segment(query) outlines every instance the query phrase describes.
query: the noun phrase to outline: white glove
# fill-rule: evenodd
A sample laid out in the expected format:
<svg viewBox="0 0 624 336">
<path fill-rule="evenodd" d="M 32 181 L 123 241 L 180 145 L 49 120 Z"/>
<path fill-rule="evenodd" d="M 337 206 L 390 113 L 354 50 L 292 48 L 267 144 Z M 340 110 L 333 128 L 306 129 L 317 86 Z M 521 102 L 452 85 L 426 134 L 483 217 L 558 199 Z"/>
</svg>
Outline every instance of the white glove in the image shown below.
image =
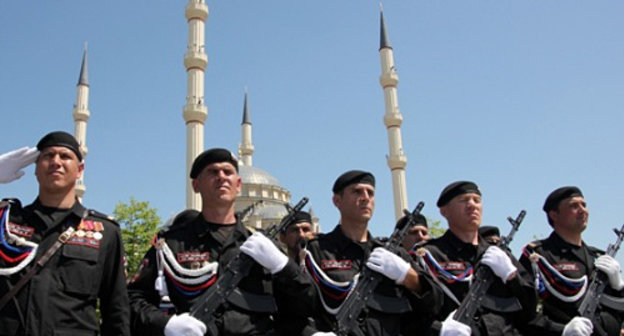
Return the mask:
<svg viewBox="0 0 624 336">
<path fill-rule="evenodd" d="M 279 250 L 275 244 L 261 233 L 259 232 L 254 232 L 240 247 L 240 251 L 252 257 L 255 261 L 274 274 L 282 270 L 286 265 L 288 261 L 288 257 Z"/>
<path fill-rule="evenodd" d="M 333 332 L 315 332 L 315 333 L 311 335 L 314 336 L 335 336 L 337 335 Z"/>
<path fill-rule="evenodd" d="M 508 256 L 503 250 L 496 246 L 490 246 L 483 255 L 481 259 L 481 263 L 486 265 L 490 267 L 493 272 L 505 283 L 513 273 L 517 271 L 517 268 L 513 264 L 511 260 Z"/>
<path fill-rule="evenodd" d="M 612 288 L 619 291 L 624 287 L 624 282 L 621 277 L 620 272 L 621 271 L 619 263 L 612 257 L 608 255 L 603 255 L 596 259 L 595 263 L 595 267 L 602 271 L 608 276 L 610 285 Z"/>
<path fill-rule="evenodd" d="M 166 336 L 204 336 L 207 329 L 204 323 L 197 319 L 191 316 L 187 313 L 179 315 L 175 315 L 171 317 L 165 327 L 164 334 Z"/>
<path fill-rule="evenodd" d="M 452 311 L 442 323 L 442 327 L 440 332 L 440 336 L 471 336 L 471 328 L 467 325 L 453 319 L 455 312 L 456 311 Z"/>
<path fill-rule="evenodd" d="M 562 333 L 562 336 L 590 336 L 593 331 L 593 323 L 587 318 L 579 316 L 575 317 L 567 323 Z"/>
<path fill-rule="evenodd" d="M 403 283 L 408 272 L 411 267 L 409 263 L 404 260 L 397 255 L 381 247 L 378 247 L 373 250 L 368 259 L 366 266 L 375 271 L 393 280 L 398 284 Z"/>
<path fill-rule="evenodd" d="M 8 183 L 18 179 L 24 175 L 24 171 L 21 169 L 35 162 L 40 152 L 35 148 L 24 147 L 19 149 L 8 152 L 4 154 L 0 155 L 0 183 Z"/>
</svg>

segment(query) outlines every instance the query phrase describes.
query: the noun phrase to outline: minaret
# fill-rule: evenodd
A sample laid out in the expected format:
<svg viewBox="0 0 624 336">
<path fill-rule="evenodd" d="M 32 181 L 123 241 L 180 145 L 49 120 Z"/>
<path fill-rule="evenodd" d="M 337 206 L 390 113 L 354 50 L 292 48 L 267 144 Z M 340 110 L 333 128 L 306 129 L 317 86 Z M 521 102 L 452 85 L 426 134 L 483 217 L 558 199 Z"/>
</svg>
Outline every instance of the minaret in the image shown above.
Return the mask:
<svg viewBox="0 0 624 336">
<path fill-rule="evenodd" d="M 207 108 L 204 104 L 204 79 L 205 69 L 208 62 L 208 58 L 205 52 L 205 22 L 208 16 L 208 8 L 204 0 L 189 0 L 185 10 L 185 15 L 189 26 L 187 52 L 185 53 L 184 62 L 187 73 L 187 90 L 186 103 L 183 109 L 183 117 L 186 123 L 187 131 L 187 163 L 185 176 L 186 186 L 186 207 L 189 209 L 201 210 L 201 199 L 199 194 L 194 193 L 189 176 L 191 167 L 194 160 L 203 150 L 204 144 L 204 121 L 206 120 L 208 112 Z"/>
<path fill-rule="evenodd" d="M 381 70 L 380 83 L 384 91 L 385 101 L 385 110 L 384 123 L 388 131 L 389 153 L 387 156 L 387 161 L 392 176 L 395 216 L 396 220 L 403 216 L 402 211 L 408 207 L 406 184 L 405 169 L 407 163 L 407 159 L 403 151 L 402 140 L 400 128 L 403 118 L 399 110 L 397 93 L 398 77 L 394 63 L 393 50 L 390 45 L 385 26 L 383 13 L 383 9 L 380 6 L 380 23 L 381 27 L 380 36 L 380 47 L 379 51 L 381 60 Z"/>
<path fill-rule="evenodd" d="M 79 78 L 77 86 L 77 94 L 76 101 L 73 108 L 73 116 L 75 123 L 75 128 L 74 135 L 80 146 L 80 149 L 84 160 L 88 152 L 86 144 L 86 136 L 87 122 L 90 116 L 90 112 L 88 108 L 89 98 L 88 68 L 87 63 L 87 47 L 85 42 L 85 48 L 83 56 Z M 75 188 L 76 197 L 81 201 L 86 189 L 84 182 L 84 171 L 82 177 L 76 181 Z"/>
<path fill-rule="evenodd" d="M 241 143 L 239 146 L 239 150 L 240 162 L 245 166 L 252 166 L 252 155 L 254 151 L 254 147 L 252 143 L 252 124 L 249 117 L 248 102 L 248 95 L 246 91 L 245 93 L 244 105 L 243 112 L 243 116 L 241 126 L 242 135 L 241 138 Z"/>
</svg>

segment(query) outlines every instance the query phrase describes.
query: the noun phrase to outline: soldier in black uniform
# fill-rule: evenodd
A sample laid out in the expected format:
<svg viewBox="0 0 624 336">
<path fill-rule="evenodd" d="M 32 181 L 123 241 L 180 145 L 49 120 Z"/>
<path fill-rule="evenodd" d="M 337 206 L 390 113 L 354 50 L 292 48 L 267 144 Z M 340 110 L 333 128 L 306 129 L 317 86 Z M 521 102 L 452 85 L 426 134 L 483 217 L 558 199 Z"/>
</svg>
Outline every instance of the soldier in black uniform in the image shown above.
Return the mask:
<svg viewBox="0 0 624 336">
<path fill-rule="evenodd" d="M 291 225 L 283 232 L 280 233 L 280 240 L 286 247 L 288 255 L 291 258 L 299 265 L 303 258 L 301 255 L 303 253 L 308 241 L 314 238 L 315 234 L 313 230 L 312 217 L 308 212 L 300 211 L 295 214 L 295 219 Z"/>
<path fill-rule="evenodd" d="M 402 327 L 401 318 L 407 314 L 414 314 L 431 306 L 435 296 L 430 278 L 425 280 L 415 270 L 416 265 L 405 251 L 400 248 L 400 256 L 383 249 L 383 243 L 370 235 L 367 229 L 374 210 L 375 200 L 375 179 L 371 173 L 356 170 L 343 173 L 335 182 L 333 188 L 333 202 L 340 212 L 340 222 L 332 232 L 320 235 L 309 243 L 305 261 L 307 272 L 312 276 L 317 292 L 312 323 L 304 331 L 303 335 L 335 335 L 331 331 L 335 322 L 334 316 L 343 302 L 356 283 L 355 279 L 364 265 L 385 276 L 369 300 L 369 304 L 360 317 L 360 329 L 366 335 L 400 335 Z"/>
<path fill-rule="evenodd" d="M 200 193 L 202 198 L 202 211 L 189 221 L 171 226 L 168 231 L 160 233 L 152 248 L 148 251 L 136 275 L 128 286 L 132 313 L 132 329 L 134 334 L 159 335 L 204 335 L 208 329 L 203 323 L 187 313 L 203 292 L 217 281 L 221 271 L 240 251 L 249 255 L 256 261 L 249 274 L 217 312 L 216 326 L 219 336 L 248 335 L 275 335 L 274 315 L 277 309 L 273 294 L 274 290 L 282 291 L 289 300 L 285 300 L 290 306 L 279 306 L 279 309 L 297 309 L 306 302 L 297 298 L 311 288 L 309 281 L 296 264 L 288 259 L 269 239 L 257 232 L 252 235 L 235 213 L 235 198 L 242 188 L 237 159 L 227 150 L 218 148 L 205 151 L 195 159 L 190 174 L 194 191 Z M 158 309 L 160 298 L 168 295 L 177 313 L 173 315 L 166 315 Z"/>
<path fill-rule="evenodd" d="M 22 174 L 18 171 L 36 158 L 36 175 L 39 185 L 39 197 L 31 204 L 22 208 L 19 200 L 13 199 L 1 205 L 0 228 L 0 306 L 7 295 L 12 296 L 0 310 L 0 335 L 129 335 L 129 309 L 123 263 L 124 257 L 121 234 L 118 225 L 106 216 L 95 211 L 86 209 L 76 198 L 74 190 L 76 180 L 81 176 L 84 166 L 78 144 L 74 137 L 64 132 L 52 132 L 42 138 L 36 147 L 41 153 L 31 150 L 11 158 L 22 162 L 18 163 L 0 160 L 0 171 L 18 179 Z M 38 261 L 45 254 L 51 254 L 50 259 L 40 267 Z M 18 283 L 22 278 L 29 279 L 14 295 L 11 290 L 19 287 Z M 98 300 L 101 319 L 95 314 Z M 60 236 L 68 238 L 63 244 L 58 243 Z"/>
<path fill-rule="evenodd" d="M 510 253 L 488 243 L 478 235 L 482 212 L 481 193 L 475 182 L 459 181 L 451 184 L 442 191 L 437 203 L 441 213 L 447 220 L 449 228 L 442 237 L 426 242 L 417 249 L 416 254 L 420 264 L 437 279 L 437 283 L 445 293 L 443 300 L 437 302 L 432 308 L 432 334 L 449 335 L 480 335 L 519 335 L 522 324 L 529 321 L 534 315 L 536 302 L 536 293 L 529 274 Z M 490 267 L 496 277 L 476 315 L 476 320 L 473 328 L 452 319 L 453 314 L 468 292 L 472 276 L 476 267 Z"/>
<path fill-rule="evenodd" d="M 418 244 L 424 241 L 431 239 L 429 233 L 428 227 L 427 220 L 422 214 L 418 214 L 418 216 L 416 216 L 414 225 L 408 230 L 408 233 L 402 242 L 402 246 L 407 252 L 411 254 L 415 251 L 414 247 Z M 409 217 L 407 216 L 402 216 L 397 222 L 394 229 L 401 227 L 406 224 Z"/>
<path fill-rule="evenodd" d="M 555 189 L 547 198 L 543 207 L 553 231 L 548 238 L 530 243 L 524 249 L 520 262 L 536 276 L 540 298 L 539 313 L 531 325 L 536 335 L 591 335 L 606 335 L 613 336 L 620 335 L 620 328 L 623 317 L 621 307 L 609 307 L 601 305 L 599 310 L 601 325 L 593 325 L 589 319 L 578 317 L 578 310 L 592 273 L 596 268 L 608 274 L 610 284 L 605 291 L 605 295 L 620 298 L 624 297 L 624 283 L 620 276 L 620 265 L 616 260 L 598 249 L 587 245 L 582 240 L 582 232 L 586 229 L 589 213 L 583 194 L 579 188 L 571 186 Z"/>
</svg>

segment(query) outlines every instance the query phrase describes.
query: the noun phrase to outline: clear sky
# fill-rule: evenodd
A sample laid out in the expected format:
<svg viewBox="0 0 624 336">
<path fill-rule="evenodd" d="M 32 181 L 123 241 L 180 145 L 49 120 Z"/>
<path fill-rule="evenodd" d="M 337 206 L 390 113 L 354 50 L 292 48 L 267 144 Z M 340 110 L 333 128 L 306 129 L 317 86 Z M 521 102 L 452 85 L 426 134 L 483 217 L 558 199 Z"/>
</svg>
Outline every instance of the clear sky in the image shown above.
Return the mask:
<svg viewBox="0 0 624 336">
<path fill-rule="evenodd" d="M 526 208 L 528 214 L 512 246 L 516 253 L 524 243 L 550 233 L 541 207 L 548 192 L 562 185 L 577 185 L 584 191 L 591 213 L 585 241 L 602 249 L 615 238 L 610 229 L 624 223 L 621 207 L 624 180 L 622 151 L 624 116 L 624 1 L 419 1 L 385 1 L 384 14 L 399 77 L 398 100 L 404 119 L 402 127 L 404 150 L 408 158 L 407 183 L 410 208 L 422 199 L 426 204 L 424 212 L 432 220 L 442 219 L 435 204 L 441 190 L 452 181 L 467 179 L 478 183 L 484 195 L 484 224 L 501 226 L 503 234 L 508 231 L 507 218 Z M 390 173 L 384 156 L 388 153 L 387 133 L 383 124 L 384 100 L 379 81 L 379 7 L 377 1 L 208 0 L 210 11 L 206 29 L 206 47 L 209 59 L 205 80 L 208 115 L 205 130 L 205 147 L 224 147 L 236 151 L 239 144 L 244 91 L 248 88 L 255 149 L 254 164 L 276 176 L 292 194 L 293 201 L 308 195 L 324 230 L 332 230 L 339 217 L 331 202 L 331 186 L 338 175 L 349 169 L 367 169 L 377 176 L 377 208 L 370 227 L 374 235 L 389 235 L 394 224 Z M 91 119 L 88 124 L 85 205 L 110 214 L 118 202 L 126 202 L 132 197 L 152 204 L 164 219 L 185 207 L 185 125 L 181 115 L 186 93 L 186 75 L 183 63 L 188 28 L 184 15 L 185 0 L 84 1 L 0 1 L 0 110 L 3 114 L 0 153 L 26 145 L 34 146 L 42 135 L 53 130 L 73 131 L 72 112 L 84 43 L 88 40 Z M 31 166 L 25 178 L 0 188 L 0 196 L 17 196 L 28 203 L 36 197 L 37 189 Z"/>
</svg>

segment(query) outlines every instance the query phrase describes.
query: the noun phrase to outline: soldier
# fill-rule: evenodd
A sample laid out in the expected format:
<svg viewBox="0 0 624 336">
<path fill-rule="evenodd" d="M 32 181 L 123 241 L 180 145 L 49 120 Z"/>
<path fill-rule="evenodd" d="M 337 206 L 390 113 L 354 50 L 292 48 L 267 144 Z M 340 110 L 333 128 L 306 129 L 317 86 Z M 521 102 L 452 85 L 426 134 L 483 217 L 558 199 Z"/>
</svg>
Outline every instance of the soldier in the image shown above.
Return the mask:
<svg viewBox="0 0 624 336">
<path fill-rule="evenodd" d="M 535 312 L 536 296 L 534 287 L 529 275 L 514 257 L 496 246 L 491 246 L 479 237 L 478 230 L 481 223 L 482 210 L 481 193 L 475 182 L 459 181 L 450 184 L 442 191 L 437 202 L 441 214 L 446 218 L 449 228 L 440 238 L 430 240 L 417 250 L 416 254 L 420 264 L 437 279 L 437 283 L 445 293 L 444 297 L 432 307 L 432 333 L 443 335 L 497 335 L 518 335 L 521 324 L 532 318 Z M 490 267 L 496 277 L 476 315 L 476 320 L 472 328 L 453 319 L 454 312 L 468 293 L 475 267 Z"/>
<path fill-rule="evenodd" d="M 253 234 L 244 226 L 235 212 L 235 201 L 242 184 L 238 171 L 238 161 L 228 150 L 216 148 L 205 151 L 195 159 L 190 174 L 194 191 L 202 195 L 202 212 L 185 223 L 176 223 L 165 232 L 160 233 L 154 245 L 147 253 L 137 274 L 129 285 L 129 292 L 132 314 L 132 329 L 136 334 L 159 335 L 205 335 L 207 328 L 205 324 L 187 313 L 205 290 L 215 283 L 222 269 L 240 252 L 247 254 L 257 262 L 224 304 L 215 312 L 217 335 L 272 335 L 275 331 L 274 315 L 277 311 L 273 291 L 278 290 L 290 299 L 282 301 L 290 305 L 278 309 L 300 309 L 304 301 L 297 297 L 312 287 L 297 265 L 281 252 L 274 243 L 259 232 Z M 167 294 L 176 310 L 176 315 L 166 315 L 158 309 L 160 298 Z"/>
<path fill-rule="evenodd" d="M 432 304 L 432 295 L 425 295 L 433 289 L 431 279 L 423 281 L 415 269 L 408 254 L 403 250 L 400 256 L 390 252 L 382 247 L 382 242 L 371 236 L 368 230 L 368 223 L 372 216 L 375 204 L 375 179 L 371 173 L 356 170 L 343 173 L 335 182 L 333 188 L 333 202 L 340 212 L 340 222 L 332 232 L 320 235 L 309 243 L 305 262 L 307 272 L 312 276 L 317 292 L 313 316 L 314 322 L 305 330 L 304 335 L 334 335 L 332 331 L 335 321 L 334 316 L 347 296 L 355 285 L 358 274 L 364 265 L 384 276 L 359 319 L 362 332 L 366 335 L 399 335 L 401 331 L 401 317 L 413 310 L 425 309 Z"/>
<path fill-rule="evenodd" d="M 402 245 L 407 252 L 411 253 L 415 251 L 414 248 L 420 244 L 430 239 L 428 227 L 426 217 L 419 213 L 415 220 L 415 224 L 409 229 L 408 233 L 402 242 Z M 405 225 L 406 221 L 408 220 L 408 216 L 403 216 L 396 222 L 395 228 Z"/>
<path fill-rule="evenodd" d="M 624 296 L 624 283 L 620 276 L 620 265 L 615 259 L 596 248 L 586 245 L 582 238 L 582 233 L 587 227 L 589 212 L 583 194 L 579 188 L 572 186 L 558 188 L 549 194 L 543 206 L 547 219 L 553 230 L 548 238 L 530 243 L 524 249 L 520 261 L 536 277 L 541 300 L 539 310 L 541 312 L 531 324 L 532 329 L 539 335 L 591 335 L 607 335 L 612 336 L 619 335 L 622 322 L 622 313 L 602 305 L 599 309 L 600 325 L 593 325 L 589 319 L 577 316 L 578 310 L 592 273 L 596 268 L 609 276 L 609 282 L 604 295 L 620 298 Z"/>
<path fill-rule="evenodd" d="M 491 226 L 481 226 L 479 229 L 479 233 L 484 240 L 493 245 L 500 245 L 501 241 L 500 232 L 498 228 L 499 227 Z"/>
<path fill-rule="evenodd" d="M 302 260 L 301 253 L 305 253 L 304 249 L 308 241 L 314 238 L 315 234 L 314 234 L 311 215 L 307 212 L 303 211 L 299 211 L 295 216 L 295 220 L 285 231 L 280 233 L 280 241 L 286 246 L 288 255 L 291 258 L 299 265 Z"/>
<path fill-rule="evenodd" d="M 78 143 L 72 135 L 64 132 L 52 132 L 43 137 L 37 145 L 37 150 L 20 150 L 0 157 L 0 171 L 4 177 L 2 182 L 9 182 L 23 175 L 20 170 L 36 159 L 35 173 L 39 186 L 38 196 L 32 204 L 22 208 L 18 199 L 11 199 L 0 205 L 0 295 L 0 335 L 129 335 L 129 309 L 124 272 L 124 257 L 121 234 L 118 225 L 108 217 L 96 211 L 87 209 L 77 200 L 74 189 L 76 180 L 81 177 L 84 167 Z M 95 314 L 98 300 L 101 319 Z"/>
</svg>

